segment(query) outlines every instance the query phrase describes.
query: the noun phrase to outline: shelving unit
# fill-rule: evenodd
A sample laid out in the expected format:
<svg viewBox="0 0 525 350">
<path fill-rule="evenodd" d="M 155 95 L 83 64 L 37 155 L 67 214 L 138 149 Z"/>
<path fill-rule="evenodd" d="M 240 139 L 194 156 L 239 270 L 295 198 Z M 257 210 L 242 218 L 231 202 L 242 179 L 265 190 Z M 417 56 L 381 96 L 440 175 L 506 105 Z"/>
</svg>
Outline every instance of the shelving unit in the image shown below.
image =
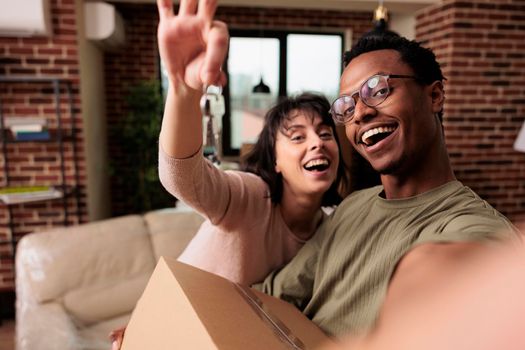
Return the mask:
<svg viewBox="0 0 525 350">
<path fill-rule="evenodd" d="M 0 136 L 4 161 L 3 167 L 4 183 L 0 184 L 2 188 L 8 188 L 12 185 L 11 181 L 10 166 L 11 162 L 8 150 L 8 144 L 37 143 L 49 143 L 58 145 L 58 156 L 60 168 L 60 183 L 52 184 L 31 183 L 27 186 L 35 186 L 48 185 L 56 190 L 53 195 L 27 198 L 20 202 L 5 203 L 0 198 L 0 210 L 7 210 L 9 235 L 7 240 L 1 240 L 0 245 L 10 245 L 13 259 L 15 254 L 17 241 L 15 233 L 15 219 L 13 215 L 13 207 L 25 203 L 38 202 L 54 200 L 61 200 L 64 216 L 63 225 L 68 226 L 71 213 L 68 204 L 68 198 L 74 197 L 76 219 L 80 221 L 80 194 L 78 190 L 78 167 L 76 143 L 75 113 L 73 101 L 71 82 L 59 78 L 49 77 L 12 77 L 0 76 L 0 84 L 39 84 L 43 86 L 49 85 L 52 89 L 52 94 L 54 98 L 54 127 L 50 129 L 49 139 L 43 140 L 18 140 L 12 137 L 9 131 L 5 126 L 5 119 L 10 115 L 5 115 L 2 106 L 2 99 L 0 95 Z M 74 173 L 73 180 L 68 182 L 66 175 L 66 163 L 64 147 L 66 143 L 71 143 L 73 168 Z M 66 113 L 70 120 L 70 128 L 64 129 L 63 125 L 64 116 L 61 106 L 62 98 L 66 98 L 68 109 Z"/>
</svg>

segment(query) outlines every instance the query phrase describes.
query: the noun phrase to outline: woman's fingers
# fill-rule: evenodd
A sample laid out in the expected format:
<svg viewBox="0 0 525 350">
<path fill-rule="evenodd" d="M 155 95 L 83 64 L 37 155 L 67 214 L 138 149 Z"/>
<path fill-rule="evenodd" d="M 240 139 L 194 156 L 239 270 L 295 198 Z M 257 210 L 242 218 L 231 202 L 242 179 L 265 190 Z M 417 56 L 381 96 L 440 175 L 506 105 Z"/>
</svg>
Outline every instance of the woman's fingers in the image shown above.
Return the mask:
<svg viewBox="0 0 525 350">
<path fill-rule="evenodd" d="M 225 75 L 220 71 L 227 53 L 229 37 L 227 27 L 224 23 L 213 20 L 217 6 L 217 0 L 180 0 L 178 16 L 174 16 L 172 0 L 157 0 L 160 21 L 158 29 L 158 39 L 161 55 L 172 77 L 182 77 L 189 86 L 195 88 L 200 85 L 225 84 Z"/>
<path fill-rule="evenodd" d="M 217 0 L 199 0 L 199 6 L 197 16 L 209 25 L 208 30 L 203 33 L 207 47 L 205 55 L 204 63 L 201 69 L 201 79 L 204 85 L 211 85 L 211 84 L 223 86 L 226 82 L 225 74 L 221 70 L 222 66 L 228 51 L 229 36 L 226 24 L 222 22 L 213 20 L 217 7 Z"/>
<path fill-rule="evenodd" d="M 117 329 L 113 331 L 109 334 L 110 341 L 112 342 L 112 350 L 119 350 L 122 345 L 122 343 L 126 327 L 125 325 L 124 327 Z"/>
<path fill-rule="evenodd" d="M 214 21 L 208 31 L 207 38 L 207 48 L 204 63 L 201 70 L 201 78 L 204 84 L 208 85 L 211 84 L 215 84 L 223 82 L 221 71 L 221 68 L 227 54 L 229 38 L 227 27 L 225 23 L 218 21 Z"/>
<path fill-rule="evenodd" d="M 197 5 L 199 0 L 182 0 L 180 1 L 179 10 L 179 15 L 194 15 L 197 9 Z"/>
<path fill-rule="evenodd" d="M 174 16 L 173 8 L 173 5 L 172 0 L 157 0 L 157 6 L 160 20 L 166 19 Z"/>
<path fill-rule="evenodd" d="M 199 0 L 199 4 L 198 9 L 197 16 L 204 20 L 206 22 L 211 24 L 213 20 L 217 6 L 217 0 Z"/>
</svg>

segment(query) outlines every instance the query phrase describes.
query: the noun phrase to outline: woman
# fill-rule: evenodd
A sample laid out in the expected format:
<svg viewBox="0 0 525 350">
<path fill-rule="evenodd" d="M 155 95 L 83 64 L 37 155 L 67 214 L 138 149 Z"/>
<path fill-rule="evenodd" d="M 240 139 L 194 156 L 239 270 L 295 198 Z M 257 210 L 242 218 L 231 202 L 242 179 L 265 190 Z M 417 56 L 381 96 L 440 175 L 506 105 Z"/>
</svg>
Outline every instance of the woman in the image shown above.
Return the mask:
<svg viewBox="0 0 525 350">
<path fill-rule="evenodd" d="M 159 52 L 166 66 L 170 87 L 168 92 L 159 143 L 159 174 L 162 183 L 169 192 L 208 218 L 179 260 L 223 276 L 235 282 L 250 285 L 263 279 L 270 271 L 287 263 L 313 234 L 324 216 L 320 206 L 337 204 L 341 199 L 337 192 L 344 179 L 344 171 L 339 159 L 339 146 L 333 122 L 329 114 L 329 104 L 324 97 L 308 94 L 282 101 L 268 113 L 260 138 L 245 163 L 244 172 L 223 172 L 202 157 L 202 119 L 199 102 L 204 87 L 211 84 L 224 85 L 225 77 L 221 69 L 228 47 L 228 36 L 226 24 L 213 20 L 216 1 L 181 1 L 178 16 L 174 15 L 171 1 L 157 0 L 160 17 L 158 31 Z"/>
<path fill-rule="evenodd" d="M 179 159 L 168 155 L 160 141 L 159 172 L 161 181 L 167 190 L 206 217 L 207 219 L 181 256 L 179 260 L 242 284 L 249 285 L 261 280 L 271 271 L 287 263 L 313 234 L 325 215 L 320 207 L 337 205 L 341 199 L 338 189 L 344 178 L 344 169 L 339 160 L 339 147 L 334 125 L 328 112 L 330 104 L 324 97 L 312 94 L 303 94 L 295 98 L 288 98 L 279 103 L 267 113 L 264 126 L 257 142 L 242 164 L 243 171 L 221 171 L 203 158 L 201 146 L 189 158 Z M 168 119 L 174 116 L 164 115 Z"/>
</svg>

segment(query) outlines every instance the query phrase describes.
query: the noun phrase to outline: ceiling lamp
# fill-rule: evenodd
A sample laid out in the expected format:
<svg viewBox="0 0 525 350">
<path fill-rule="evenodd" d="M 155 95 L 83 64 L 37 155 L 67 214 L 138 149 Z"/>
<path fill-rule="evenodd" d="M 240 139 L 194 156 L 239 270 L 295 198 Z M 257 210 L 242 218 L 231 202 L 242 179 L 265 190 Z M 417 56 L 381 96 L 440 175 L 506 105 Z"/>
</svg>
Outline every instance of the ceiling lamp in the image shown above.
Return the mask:
<svg viewBox="0 0 525 350">
<path fill-rule="evenodd" d="M 253 87 L 252 92 L 255 93 L 261 93 L 268 94 L 270 93 L 270 89 L 263 81 L 262 74 L 260 79 L 260 83 Z"/>
<path fill-rule="evenodd" d="M 264 83 L 263 80 L 263 73 L 262 64 L 263 66 L 262 51 L 264 34 L 264 30 L 262 25 L 263 21 L 262 12 L 259 12 L 259 64 L 260 80 L 259 84 L 255 85 L 252 90 L 252 93 L 257 94 L 270 94 L 270 90 L 269 86 Z"/>
<path fill-rule="evenodd" d="M 370 31 L 364 34 L 365 37 L 374 36 L 399 36 L 399 34 L 388 29 L 388 22 L 389 18 L 388 13 L 388 9 L 383 5 L 383 1 L 381 0 L 378 6 L 374 12 L 374 19 L 373 17 L 374 28 Z"/>
</svg>

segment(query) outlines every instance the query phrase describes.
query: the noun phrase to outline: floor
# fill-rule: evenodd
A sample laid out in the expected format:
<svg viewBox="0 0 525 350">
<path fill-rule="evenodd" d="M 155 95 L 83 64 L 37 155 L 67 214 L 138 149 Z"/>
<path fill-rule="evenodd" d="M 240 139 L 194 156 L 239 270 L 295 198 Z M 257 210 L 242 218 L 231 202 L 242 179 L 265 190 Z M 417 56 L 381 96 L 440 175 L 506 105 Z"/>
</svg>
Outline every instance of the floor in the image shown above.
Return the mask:
<svg viewBox="0 0 525 350">
<path fill-rule="evenodd" d="M 0 350 L 14 350 L 14 343 L 15 325 L 15 321 L 13 320 L 2 320 L 2 324 L 0 326 Z"/>
</svg>

